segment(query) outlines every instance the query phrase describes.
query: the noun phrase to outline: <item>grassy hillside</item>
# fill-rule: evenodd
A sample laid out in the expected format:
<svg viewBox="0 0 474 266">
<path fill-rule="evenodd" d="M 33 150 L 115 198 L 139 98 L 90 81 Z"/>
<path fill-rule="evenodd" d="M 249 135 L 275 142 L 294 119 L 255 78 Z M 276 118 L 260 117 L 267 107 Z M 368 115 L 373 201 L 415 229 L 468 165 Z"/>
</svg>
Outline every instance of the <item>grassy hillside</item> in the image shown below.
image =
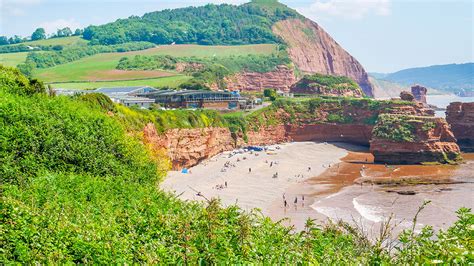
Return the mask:
<svg viewBox="0 0 474 266">
<path fill-rule="evenodd" d="M 25 62 L 28 52 L 20 52 L 18 53 L 10 53 L 0 54 L 0 64 L 7 66 L 16 67 L 17 65 Z"/>
<path fill-rule="evenodd" d="M 243 212 L 235 206 L 224 208 L 214 199 L 204 204 L 180 201 L 174 196 L 162 192 L 156 184 L 170 166 L 165 153 L 141 142 L 139 131 L 141 123 L 151 121 L 159 125 L 173 127 L 197 127 L 222 124 L 222 119 L 215 113 L 196 113 L 188 111 L 154 113 L 116 106 L 101 94 L 75 98 L 46 96 L 40 83 L 27 79 L 17 71 L 0 66 L 0 168 L 2 197 L 0 221 L 2 225 L 0 239 L 2 246 L 0 257 L 2 264 L 251 264 L 293 264 L 297 263 L 326 264 L 397 264 L 432 263 L 436 260 L 448 264 L 466 264 L 471 259 L 473 215 L 466 209 L 459 211 L 459 220 L 452 228 L 433 237 L 433 232 L 427 227 L 420 235 L 409 231 L 402 234 L 395 256 L 383 247 L 383 239 L 373 243 L 354 228 L 342 223 L 318 226 L 309 220 L 304 231 L 296 233 L 256 212 Z"/>
<path fill-rule="evenodd" d="M 113 81 L 91 82 L 73 82 L 57 83 L 53 83 L 50 85 L 54 88 L 79 89 L 92 89 L 102 87 L 110 87 L 133 86 L 142 86 L 163 87 L 167 86 L 172 88 L 176 88 L 181 84 L 191 79 L 191 76 L 179 75 L 174 76 L 157 78 L 153 78 L 130 80 Z"/>
<path fill-rule="evenodd" d="M 210 46 L 188 45 L 161 46 L 145 50 L 122 53 L 113 53 L 99 54 L 88 57 L 69 63 L 56 66 L 51 68 L 37 69 L 34 71 L 33 76 L 49 82 L 87 81 L 88 84 L 90 81 L 107 80 L 111 81 L 118 80 L 124 80 L 139 79 L 177 75 L 177 73 L 170 71 L 118 71 L 116 68 L 121 58 L 126 57 L 132 57 L 136 55 L 169 55 L 179 57 L 206 57 L 210 58 L 234 55 L 246 55 L 253 54 L 268 55 L 276 52 L 276 46 L 271 44 L 262 44 L 260 45 L 230 46 Z M 122 81 L 119 83 L 129 85 L 136 84 L 136 81 L 126 82 Z M 184 80 L 181 77 L 177 79 Z"/>
</svg>

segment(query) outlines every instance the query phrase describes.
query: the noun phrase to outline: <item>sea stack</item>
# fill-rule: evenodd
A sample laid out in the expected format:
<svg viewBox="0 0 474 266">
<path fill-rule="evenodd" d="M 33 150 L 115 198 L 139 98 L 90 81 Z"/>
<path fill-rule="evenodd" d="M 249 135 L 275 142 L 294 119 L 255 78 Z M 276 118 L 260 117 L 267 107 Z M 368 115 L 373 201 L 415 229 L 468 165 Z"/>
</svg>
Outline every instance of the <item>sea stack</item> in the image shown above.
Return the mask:
<svg viewBox="0 0 474 266">
<path fill-rule="evenodd" d="M 369 148 L 374 156 L 374 161 L 378 163 L 399 164 L 449 163 L 455 163 L 462 160 L 459 147 L 456 143 L 456 139 L 450 129 L 446 121 L 442 118 L 402 115 L 384 114 L 379 116 L 378 121 L 373 130 Z"/>
<path fill-rule="evenodd" d="M 416 84 L 411 87 L 411 91 L 417 101 L 427 104 L 426 96 L 427 94 L 427 88 L 423 86 Z"/>
<path fill-rule="evenodd" d="M 446 120 L 450 125 L 453 132 L 458 141 L 458 143 L 462 150 L 466 152 L 474 152 L 474 102 L 466 103 L 457 102 L 453 102 L 447 107 L 446 116 Z"/>
</svg>

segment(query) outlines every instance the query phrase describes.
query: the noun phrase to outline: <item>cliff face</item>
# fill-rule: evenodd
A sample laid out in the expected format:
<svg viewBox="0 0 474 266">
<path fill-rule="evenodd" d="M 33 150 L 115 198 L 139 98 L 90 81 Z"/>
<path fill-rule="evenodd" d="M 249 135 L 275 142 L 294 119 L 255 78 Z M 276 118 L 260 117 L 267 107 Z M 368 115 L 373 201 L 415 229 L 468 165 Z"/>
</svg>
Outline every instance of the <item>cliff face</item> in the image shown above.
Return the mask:
<svg viewBox="0 0 474 266">
<path fill-rule="evenodd" d="M 288 52 L 290 57 L 298 69 L 306 73 L 316 73 L 340 76 L 346 76 L 356 81 L 367 96 L 373 97 L 373 88 L 369 81 L 367 73 L 359 62 L 347 52 L 327 33 L 316 23 L 306 19 L 290 19 L 277 22 L 273 27 L 273 32 L 284 40 L 289 45 Z"/>
<path fill-rule="evenodd" d="M 171 129 L 162 134 L 158 134 L 153 124 L 149 124 L 143 129 L 144 142 L 155 146 L 155 148 L 161 148 L 166 150 L 171 160 L 173 169 L 178 169 L 195 165 L 205 159 L 216 155 L 224 151 L 232 150 L 236 147 L 234 139 L 227 128 L 205 128 L 183 129 Z"/>
<path fill-rule="evenodd" d="M 244 137 L 244 133 L 232 134 L 228 128 L 215 128 L 171 129 L 159 135 L 153 124 L 148 124 L 143 131 L 144 141 L 158 149 L 162 149 L 169 155 L 174 170 L 195 165 L 201 161 L 223 152 L 250 145 L 267 145 L 293 141 L 340 141 L 368 146 L 372 136 L 372 130 L 374 126 L 372 120 L 383 112 L 397 113 L 401 112 L 414 115 L 427 115 L 424 111 L 415 105 L 395 105 L 388 103 L 383 103 L 377 109 L 367 105 L 354 105 L 346 104 L 341 107 L 338 102 L 321 103 L 317 109 L 306 115 L 297 113 L 293 114 L 297 119 L 292 123 L 283 121 L 292 116 L 283 109 L 278 109 L 271 117 L 264 113 L 259 116 L 264 121 L 274 119 L 281 122 L 275 125 L 264 125 L 248 129 Z M 336 113 L 340 117 L 352 117 L 350 121 L 340 122 L 327 122 L 333 119 Z"/>
<path fill-rule="evenodd" d="M 469 103 L 453 102 L 447 107 L 446 116 L 446 120 L 451 126 L 453 132 L 458 141 L 458 143 L 463 151 L 470 152 L 474 152 L 474 103 Z"/>
<path fill-rule="evenodd" d="M 370 149 L 374 157 L 374 161 L 379 163 L 400 164 L 418 164 L 427 162 L 450 163 L 460 160 L 460 151 L 459 147 L 456 143 L 456 139 L 451 131 L 449 126 L 443 118 L 407 116 L 399 115 L 385 115 L 380 117 L 372 133 L 372 139 L 370 142 Z"/>
<path fill-rule="evenodd" d="M 224 78 L 225 83 L 226 83 L 229 90 L 251 91 L 262 92 L 266 88 L 272 88 L 286 92 L 290 91 L 290 86 L 296 82 L 296 78 L 293 69 L 283 65 L 277 67 L 274 71 L 261 73 L 255 72 L 244 72 L 238 73 L 232 76 Z"/>
</svg>

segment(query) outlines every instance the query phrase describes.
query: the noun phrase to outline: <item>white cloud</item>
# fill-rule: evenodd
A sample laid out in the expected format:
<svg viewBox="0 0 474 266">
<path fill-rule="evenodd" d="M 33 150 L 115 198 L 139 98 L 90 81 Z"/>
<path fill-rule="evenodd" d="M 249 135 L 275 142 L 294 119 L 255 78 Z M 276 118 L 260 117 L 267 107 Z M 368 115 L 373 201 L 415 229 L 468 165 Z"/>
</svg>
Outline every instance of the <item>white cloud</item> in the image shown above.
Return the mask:
<svg viewBox="0 0 474 266">
<path fill-rule="evenodd" d="M 315 0 L 315 2 L 311 4 L 309 9 L 304 13 L 308 13 L 308 11 L 314 16 L 327 16 L 340 17 L 348 19 L 360 19 L 368 15 L 375 14 L 373 15 L 384 16 L 390 15 L 391 11 L 391 5 L 390 0 L 321 0 Z"/>
<path fill-rule="evenodd" d="M 68 27 L 73 31 L 78 28 L 82 28 L 81 24 L 76 21 L 73 19 L 57 19 L 59 20 L 50 21 L 41 23 L 39 26 L 45 29 L 46 33 L 49 34 L 56 33 L 57 29 L 61 29 L 67 27 Z"/>
<path fill-rule="evenodd" d="M 42 1 L 40 0 L 0 0 L 0 8 L 2 12 L 3 15 L 20 16 L 25 15 L 26 13 L 26 9 L 36 5 L 40 3 Z"/>
</svg>

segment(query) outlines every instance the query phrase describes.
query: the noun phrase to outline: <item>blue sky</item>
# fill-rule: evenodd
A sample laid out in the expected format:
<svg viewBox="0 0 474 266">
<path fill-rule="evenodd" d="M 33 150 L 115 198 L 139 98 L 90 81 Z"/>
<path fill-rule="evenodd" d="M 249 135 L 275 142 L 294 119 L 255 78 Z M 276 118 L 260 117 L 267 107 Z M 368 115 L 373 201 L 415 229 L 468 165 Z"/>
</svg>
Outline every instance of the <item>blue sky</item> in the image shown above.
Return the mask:
<svg viewBox="0 0 474 266">
<path fill-rule="evenodd" d="M 357 0 L 281 0 L 284 3 L 317 22 L 328 32 L 348 51 L 358 59 L 369 72 L 391 72 L 406 68 L 439 64 L 473 62 L 474 58 L 473 28 L 474 0 L 468 0 Z M 60 27 L 82 28 L 92 24 L 101 24 L 132 15 L 138 15 L 157 10 L 210 3 L 227 3 L 238 4 L 248 2 L 244 0 L 184 0 L 180 1 L 174 0 L 68 0 L 0 0 L 0 35 L 11 36 L 15 34 L 27 36 L 40 26 L 51 32 Z"/>
</svg>

